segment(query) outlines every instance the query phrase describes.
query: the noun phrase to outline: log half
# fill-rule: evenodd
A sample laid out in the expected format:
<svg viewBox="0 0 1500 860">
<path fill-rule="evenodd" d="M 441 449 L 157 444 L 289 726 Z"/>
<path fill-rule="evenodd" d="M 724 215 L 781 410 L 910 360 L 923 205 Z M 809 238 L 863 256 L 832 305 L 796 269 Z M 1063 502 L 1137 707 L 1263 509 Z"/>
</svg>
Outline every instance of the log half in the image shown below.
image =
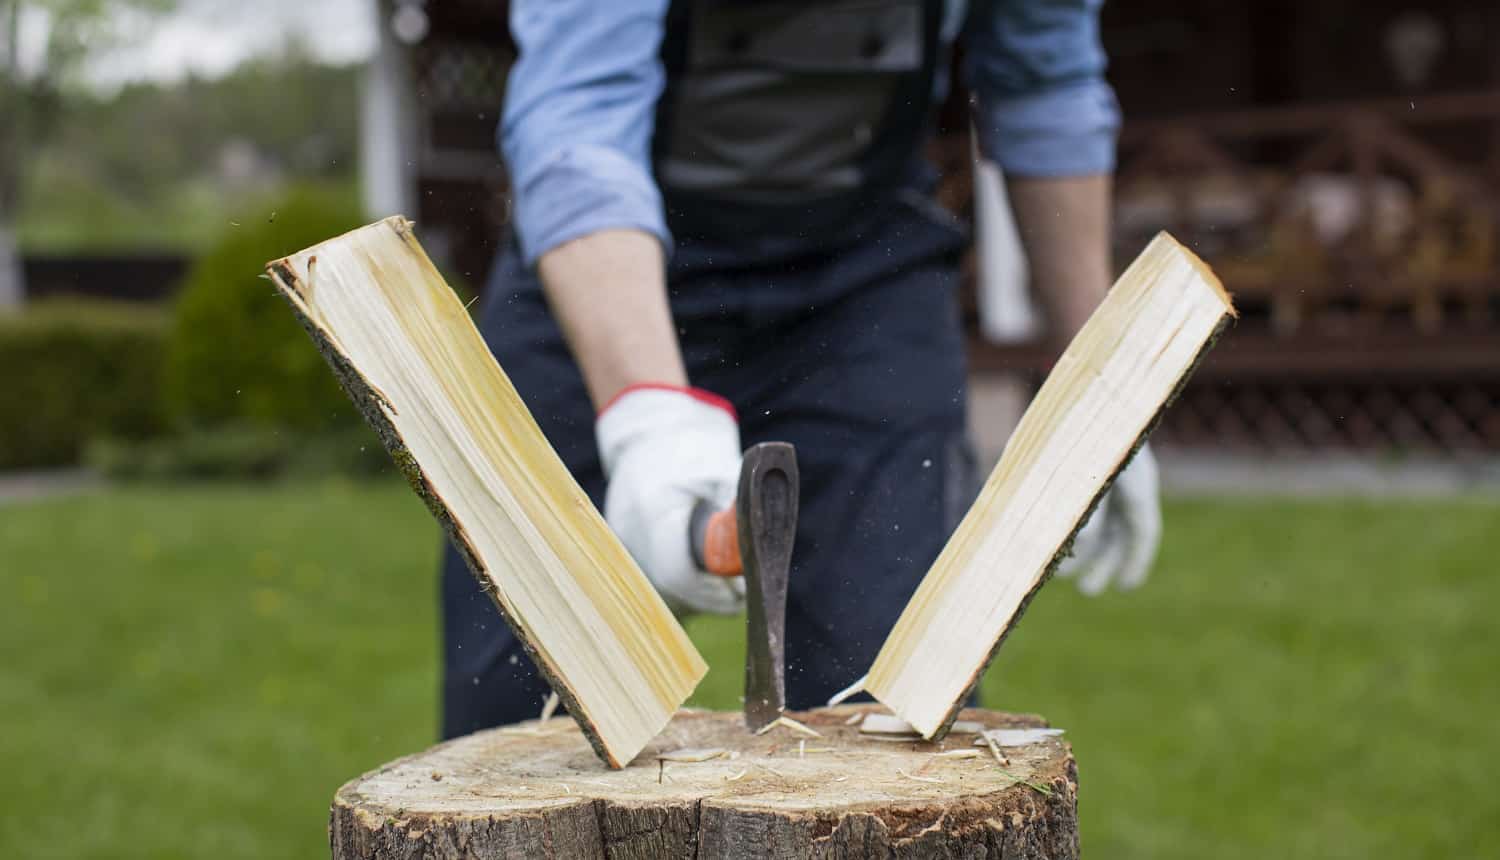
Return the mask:
<svg viewBox="0 0 1500 860">
<path fill-rule="evenodd" d="M 588 736 L 601 759 L 617 768 L 630 761 L 669 720 L 708 669 L 677 620 L 560 460 L 481 337 L 464 306 L 423 251 L 405 218 L 391 217 L 269 264 L 271 277 L 416 492 L 424 500 L 549 683 Z"/>
</svg>

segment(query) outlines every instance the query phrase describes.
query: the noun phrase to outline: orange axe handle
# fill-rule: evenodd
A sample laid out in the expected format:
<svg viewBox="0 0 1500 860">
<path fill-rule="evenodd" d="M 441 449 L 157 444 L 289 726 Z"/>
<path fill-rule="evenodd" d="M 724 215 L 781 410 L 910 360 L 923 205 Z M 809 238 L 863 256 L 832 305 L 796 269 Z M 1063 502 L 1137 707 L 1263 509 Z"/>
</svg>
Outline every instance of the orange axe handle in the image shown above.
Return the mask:
<svg viewBox="0 0 1500 860">
<path fill-rule="evenodd" d="M 726 509 L 715 511 L 701 503 L 693 512 L 691 519 L 691 542 L 696 560 L 705 570 L 718 576 L 731 577 L 743 575 L 743 568 L 739 540 L 737 512 L 733 505 Z"/>
</svg>

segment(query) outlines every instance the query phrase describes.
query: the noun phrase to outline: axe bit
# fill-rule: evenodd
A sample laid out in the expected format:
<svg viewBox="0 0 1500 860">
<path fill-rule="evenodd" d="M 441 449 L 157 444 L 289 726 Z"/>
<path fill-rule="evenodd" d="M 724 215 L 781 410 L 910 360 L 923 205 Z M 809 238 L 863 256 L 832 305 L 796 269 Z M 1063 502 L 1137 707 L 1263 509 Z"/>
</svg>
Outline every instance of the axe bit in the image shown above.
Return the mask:
<svg viewBox="0 0 1500 860">
<path fill-rule="evenodd" d="M 788 443 L 774 442 L 755 445 L 744 454 L 735 505 L 717 513 L 707 502 L 697 505 L 690 520 L 691 540 L 696 561 L 710 572 L 724 576 L 744 575 L 747 595 L 747 635 L 744 710 L 747 727 L 756 731 L 780 718 L 785 708 L 785 612 L 790 562 L 797 524 L 799 480 L 794 447 Z"/>
</svg>

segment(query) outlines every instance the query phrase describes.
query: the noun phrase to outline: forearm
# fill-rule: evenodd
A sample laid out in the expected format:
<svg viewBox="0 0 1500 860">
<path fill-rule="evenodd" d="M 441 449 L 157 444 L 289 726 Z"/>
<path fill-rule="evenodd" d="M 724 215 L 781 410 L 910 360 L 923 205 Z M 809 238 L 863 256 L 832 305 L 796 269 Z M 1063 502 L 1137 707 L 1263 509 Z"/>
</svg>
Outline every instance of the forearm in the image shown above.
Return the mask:
<svg viewBox="0 0 1500 860">
<path fill-rule="evenodd" d="M 1082 326 L 1111 283 L 1109 206 L 1120 110 L 1104 75 L 1107 61 L 1099 36 L 1099 11 L 1103 0 L 1052 0 L 1032 3 L 1009 0 L 971 0 L 966 32 L 965 72 L 975 95 L 974 120 L 980 151 L 1004 170 L 1012 206 L 1035 286 L 1051 317 L 1053 334 L 1065 342 Z"/>
<path fill-rule="evenodd" d="M 538 270 L 551 310 L 561 326 L 580 369 L 596 411 L 628 385 L 646 382 L 682 385 L 688 384 L 666 295 L 663 251 L 659 238 L 640 230 L 612 229 L 595 232 L 552 248 L 538 259 Z"/>
<path fill-rule="evenodd" d="M 1041 298 L 1054 326 L 1053 331 L 1064 342 L 1079 330 L 1102 299 L 1112 280 L 1110 244 L 1110 205 L 1112 176 L 1108 174 L 1064 177 L 1007 176 L 1009 196 L 1030 270 L 1033 289 Z"/>
</svg>

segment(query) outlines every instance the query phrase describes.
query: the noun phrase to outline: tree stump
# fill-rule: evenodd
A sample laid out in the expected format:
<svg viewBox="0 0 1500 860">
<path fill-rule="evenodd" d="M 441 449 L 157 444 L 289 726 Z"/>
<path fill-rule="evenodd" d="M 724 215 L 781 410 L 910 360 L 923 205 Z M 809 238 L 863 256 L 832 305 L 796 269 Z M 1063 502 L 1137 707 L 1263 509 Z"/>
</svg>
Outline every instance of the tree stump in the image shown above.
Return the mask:
<svg viewBox="0 0 1500 860">
<path fill-rule="evenodd" d="M 331 808 L 330 841 L 334 858 L 640 858 L 1003 858 L 1021 860 L 1078 857 L 1076 766 L 1069 747 L 1059 737 L 1005 750 L 1004 766 L 963 722 L 941 744 L 863 734 L 849 721 L 857 714 L 886 712 L 877 704 L 859 704 L 792 714 L 818 737 L 781 725 L 757 736 L 745 730 L 741 714 L 683 710 L 627 769 L 604 769 L 572 720 L 565 717 L 480 732 L 394 762 L 341 787 Z M 1041 718 L 968 709 L 959 718 L 991 728 L 1042 727 Z"/>
</svg>

